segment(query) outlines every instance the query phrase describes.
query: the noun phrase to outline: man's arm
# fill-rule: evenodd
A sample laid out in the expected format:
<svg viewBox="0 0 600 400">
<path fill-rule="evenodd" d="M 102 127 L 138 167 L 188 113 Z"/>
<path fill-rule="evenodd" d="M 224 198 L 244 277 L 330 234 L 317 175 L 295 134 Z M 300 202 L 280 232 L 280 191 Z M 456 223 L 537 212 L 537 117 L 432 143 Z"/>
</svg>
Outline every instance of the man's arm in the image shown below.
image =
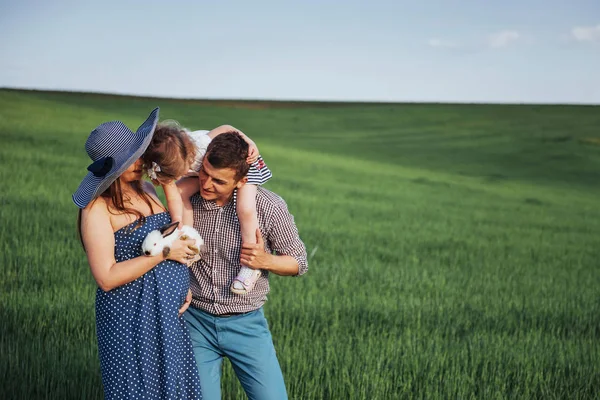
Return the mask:
<svg viewBox="0 0 600 400">
<path fill-rule="evenodd" d="M 264 241 L 260 232 L 260 229 L 256 229 L 256 244 L 243 244 L 241 254 L 241 262 L 251 268 L 264 270 L 283 276 L 292 276 L 299 275 L 299 264 L 297 259 L 291 256 L 270 254 L 265 251 L 264 246 Z"/>
</svg>

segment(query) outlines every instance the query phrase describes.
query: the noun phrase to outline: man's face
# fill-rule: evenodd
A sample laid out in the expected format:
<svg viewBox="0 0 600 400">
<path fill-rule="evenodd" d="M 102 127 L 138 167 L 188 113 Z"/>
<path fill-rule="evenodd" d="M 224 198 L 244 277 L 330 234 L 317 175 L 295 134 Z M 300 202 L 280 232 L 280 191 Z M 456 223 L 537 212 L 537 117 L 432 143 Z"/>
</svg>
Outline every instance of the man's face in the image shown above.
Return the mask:
<svg viewBox="0 0 600 400">
<path fill-rule="evenodd" d="M 234 189 L 242 187 L 247 180 L 247 176 L 238 181 L 235 180 L 235 170 L 231 168 L 223 168 L 219 169 L 212 166 L 208 160 L 208 157 L 205 156 L 203 160 L 202 166 L 199 172 L 200 188 L 200 194 L 204 200 L 215 201 L 218 206 L 222 206 L 226 204 L 232 196 Z"/>
</svg>

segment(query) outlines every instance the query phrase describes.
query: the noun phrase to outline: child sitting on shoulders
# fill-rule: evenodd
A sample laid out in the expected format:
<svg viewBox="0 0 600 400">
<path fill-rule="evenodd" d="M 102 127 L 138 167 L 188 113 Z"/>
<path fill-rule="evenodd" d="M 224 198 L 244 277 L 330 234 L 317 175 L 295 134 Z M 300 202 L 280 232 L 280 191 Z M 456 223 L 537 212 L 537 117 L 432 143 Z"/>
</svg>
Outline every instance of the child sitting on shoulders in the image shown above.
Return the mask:
<svg viewBox="0 0 600 400">
<path fill-rule="evenodd" d="M 155 185 L 160 184 L 163 188 L 172 221 L 179 221 L 183 225 L 193 226 L 193 214 L 190 197 L 200 190 L 199 179 L 185 179 L 175 183 L 180 178 L 186 176 L 197 176 L 210 141 L 218 135 L 226 132 L 237 131 L 249 145 L 247 161 L 250 165 L 247 183 L 237 190 L 236 210 L 240 225 L 243 243 L 256 244 L 256 231 L 259 227 L 256 208 L 257 187 L 268 181 L 272 175 L 259 153 L 255 143 L 245 134 L 229 125 L 222 125 L 210 131 L 203 130 L 189 131 L 174 121 L 164 121 L 157 125 L 152 141 L 142 157 L 149 176 Z M 261 274 L 261 270 L 255 270 L 243 265 L 229 288 L 233 293 L 245 295 L 252 290 Z"/>
</svg>

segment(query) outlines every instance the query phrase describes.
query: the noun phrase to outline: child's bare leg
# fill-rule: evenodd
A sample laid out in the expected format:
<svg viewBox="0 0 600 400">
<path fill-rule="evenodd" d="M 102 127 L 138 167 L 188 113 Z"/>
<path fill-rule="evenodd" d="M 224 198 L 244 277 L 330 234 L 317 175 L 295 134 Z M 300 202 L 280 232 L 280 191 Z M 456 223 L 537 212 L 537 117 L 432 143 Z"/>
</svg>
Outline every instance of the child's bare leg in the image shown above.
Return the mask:
<svg viewBox="0 0 600 400">
<path fill-rule="evenodd" d="M 237 197 L 237 206 L 236 210 L 240 224 L 242 239 L 242 243 L 256 244 L 256 231 L 259 227 L 256 208 L 256 201 L 257 185 L 246 184 L 238 190 Z M 252 269 L 246 266 L 242 265 L 241 269 L 231 285 L 232 292 L 239 294 L 245 294 L 251 291 L 260 275 L 262 271 Z"/>
<path fill-rule="evenodd" d="M 236 209 L 238 218 L 240 222 L 240 226 L 242 238 L 242 243 L 256 244 L 256 231 L 259 227 L 256 206 L 256 202 L 257 186 L 252 184 L 245 184 L 238 190 L 237 197 L 237 202 Z"/>
</svg>

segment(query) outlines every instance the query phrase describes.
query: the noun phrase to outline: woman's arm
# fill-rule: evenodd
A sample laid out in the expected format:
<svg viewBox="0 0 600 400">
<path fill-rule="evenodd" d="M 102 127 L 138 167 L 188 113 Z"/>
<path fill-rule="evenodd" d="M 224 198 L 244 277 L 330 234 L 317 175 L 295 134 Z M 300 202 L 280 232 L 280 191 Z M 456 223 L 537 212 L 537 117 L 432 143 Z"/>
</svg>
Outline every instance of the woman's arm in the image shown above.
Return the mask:
<svg viewBox="0 0 600 400">
<path fill-rule="evenodd" d="M 125 261 L 117 263 L 114 256 L 114 250 L 115 246 L 113 229 L 110 220 L 110 215 L 104 201 L 99 199 L 82 211 L 81 227 L 82 237 L 91 271 L 99 287 L 105 292 L 135 280 L 166 259 L 162 254 L 155 256 L 141 256 Z M 175 241 L 168 258 L 182 263 L 188 262 L 186 256 L 195 254 L 186 246 L 193 245 L 194 241 Z"/>
</svg>

